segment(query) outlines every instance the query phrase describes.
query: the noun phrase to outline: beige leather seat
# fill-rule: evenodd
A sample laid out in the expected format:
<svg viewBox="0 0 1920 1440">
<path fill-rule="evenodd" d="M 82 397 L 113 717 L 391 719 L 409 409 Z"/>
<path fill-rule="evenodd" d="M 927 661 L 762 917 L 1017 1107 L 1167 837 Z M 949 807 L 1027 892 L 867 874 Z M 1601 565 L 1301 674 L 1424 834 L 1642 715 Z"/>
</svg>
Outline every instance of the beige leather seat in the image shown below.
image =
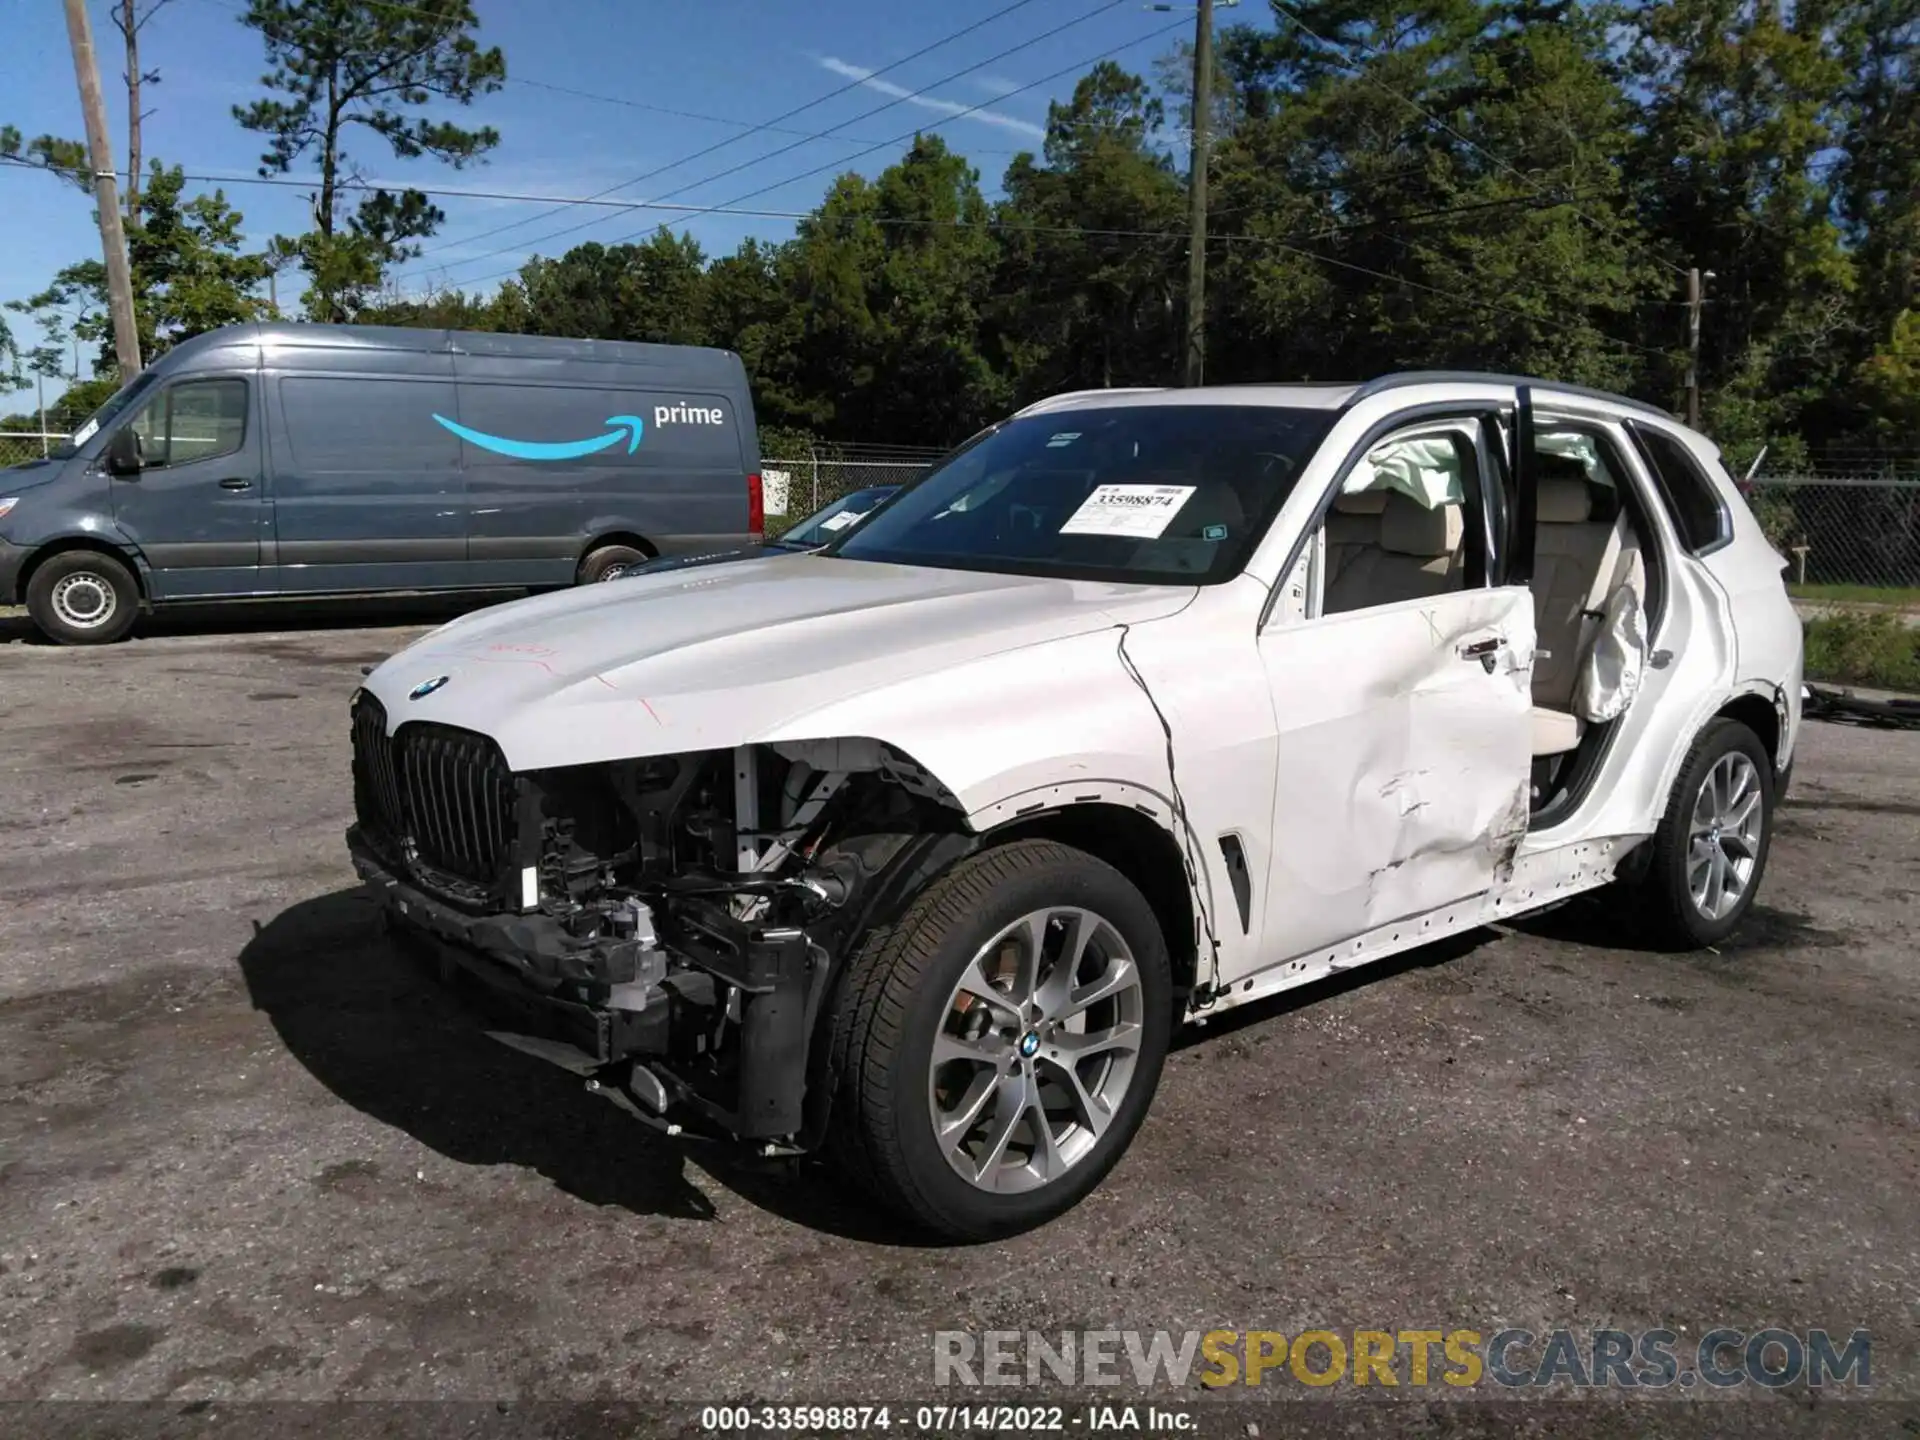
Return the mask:
<svg viewBox="0 0 1920 1440">
<path fill-rule="evenodd" d="M 1536 499 L 1535 565 L 1531 588 L 1534 596 L 1537 644 L 1533 676 L 1533 753 L 1537 756 L 1561 754 L 1578 747 L 1586 723 L 1572 708 L 1575 688 L 1596 621 L 1616 589 L 1625 584 L 1644 594 L 1644 565 L 1624 514 L 1612 521 L 1593 519 L 1594 497 L 1583 468 L 1578 463 L 1544 455 Z"/>
<path fill-rule="evenodd" d="M 1357 545 L 1339 572 L 1327 585 L 1323 613 L 1339 613 L 1446 593 L 1459 587 L 1463 573 L 1465 523 L 1461 505 L 1446 504 L 1430 510 L 1398 492 L 1388 492 L 1380 513 L 1377 543 Z"/>
<path fill-rule="evenodd" d="M 1384 489 L 1341 494 L 1337 497 L 1325 523 L 1326 549 L 1325 561 L 1327 585 L 1331 586 L 1355 555 L 1363 549 L 1379 546 L 1380 516 L 1385 509 L 1388 493 Z"/>
</svg>

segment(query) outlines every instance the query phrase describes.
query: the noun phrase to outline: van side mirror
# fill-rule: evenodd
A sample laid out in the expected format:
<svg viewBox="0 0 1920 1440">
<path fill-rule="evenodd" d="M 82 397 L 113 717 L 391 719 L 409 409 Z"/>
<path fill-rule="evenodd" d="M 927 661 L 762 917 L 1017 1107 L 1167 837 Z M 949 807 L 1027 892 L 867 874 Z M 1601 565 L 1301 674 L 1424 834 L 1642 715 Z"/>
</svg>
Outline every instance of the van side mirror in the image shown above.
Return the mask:
<svg viewBox="0 0 1920 1440">
<path fill-rule="evenodd" d="M 142 467 L 139 439 L 135 426 L 129 424 L 121 427 L 110 439 L 104 453 L 105 467 L 110 474 L 120 475 L 137 474 Z"/>
</svg>

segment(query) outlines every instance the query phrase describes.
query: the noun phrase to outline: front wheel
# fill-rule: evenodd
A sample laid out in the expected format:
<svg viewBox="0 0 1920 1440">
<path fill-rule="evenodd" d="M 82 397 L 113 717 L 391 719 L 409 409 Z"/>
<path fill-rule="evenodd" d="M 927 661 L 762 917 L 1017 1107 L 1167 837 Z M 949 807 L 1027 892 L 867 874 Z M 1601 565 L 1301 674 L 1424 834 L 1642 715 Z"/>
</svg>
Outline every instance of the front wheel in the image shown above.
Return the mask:
<svg viewBox="0 0 1920 1440">
<path fill-rule="evenodd" d="M 138 614 L 139 592 L 131 571 L 114 557 L 93 550 L 74 550 L 52 556 L 35 570 L 28 585 L 26 599 L 30 618 L 46 637 L 65 645 L 106 644 L 121 640 L 133 626 Z"/>
<path fill-rule="evenodd" d="M 1771 760 L 1756 733 L 1738 721 L 1722 718 L 1710 722 L 1696 739 L 1681 770 L 1660 825 L 1653 838 L 1651 860 L 1641 884 L 1642 918 L 1658 941 L 1674 949 L 1696 949 L 1716 944 L 1734 930 L 1753 905 L 1768 858 L 1775 796 Z"/>
<path fill-rule="evenodd" d="M 1120 872 L 1088 855 L 1048 841 L 1020 841 L 968 858 L 930 886 L 898 924 L 872 936 L 850 967 L 834 1033 L 843 1087 L 834 1111 L 834 1152 L 860 1185 L 927 1229 L 953 1239 L 978 1240 L 1034 1228 L 1077 1204 L 1112 1169 L 1138 1130 L 1157 1085 L 1171 1030 L 1172 978 L 1164 939 L 1148 902 Z"/>
</svg>

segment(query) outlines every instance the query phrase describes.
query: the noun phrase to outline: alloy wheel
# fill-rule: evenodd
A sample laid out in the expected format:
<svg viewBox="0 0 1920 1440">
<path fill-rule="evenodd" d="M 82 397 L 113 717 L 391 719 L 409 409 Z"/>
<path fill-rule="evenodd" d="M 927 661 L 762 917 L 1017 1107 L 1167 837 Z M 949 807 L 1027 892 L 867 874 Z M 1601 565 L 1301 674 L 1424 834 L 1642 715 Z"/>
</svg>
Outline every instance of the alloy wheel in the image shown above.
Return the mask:
<svg viewBox="0 0 1920 1440">
<path fill-rule="evenodd" d="M 1688 888 L 1694 905 L 1705 919 L 1718 920 L 1732 912 L 1746 895 L 1759 858 L 1764 816 L 1760 778 L 1751 758 L 1738 750 L 1723 754 L 1708 772 L 1696 797 L 1691 821 L 1687 865 Z"/>
<path fill-rule="evenodd" d="M 1144 1002 L 1139 966 L 1115 926 L 1092 910 L 1052 906 L 1023 916 L 1003 928 L 973 956 L 950 993 L 934 1043 L 929 1070 L 929 1102 L 936 1143 L 952 1169 L 976 1188 L 1001 1194 L 1027 1191 L 1053 1183 L 1086 1158 L 1111 1124 L 1132 1084 L 1141 1043 Z"/>
</svg>

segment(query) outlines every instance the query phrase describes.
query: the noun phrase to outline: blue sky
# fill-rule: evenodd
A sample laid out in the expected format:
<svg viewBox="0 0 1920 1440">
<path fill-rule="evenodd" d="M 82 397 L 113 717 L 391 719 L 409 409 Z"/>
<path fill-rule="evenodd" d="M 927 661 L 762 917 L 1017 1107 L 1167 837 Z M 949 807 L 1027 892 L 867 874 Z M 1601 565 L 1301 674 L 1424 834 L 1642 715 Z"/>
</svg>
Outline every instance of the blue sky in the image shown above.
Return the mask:
<svg viewBox="0 0 1920 1440">
<path fill-rule="evenodd" d="M 504 48 L 510 83 L 457 115 L 498 128 L 503 139 L 486 164 L 456 172 L 430 161 L 397 162 L 361 129 L 358 154 L 369 181 L 565 198 L 612 190 L 606 199 L 792 211 L 811 209 L 834 174 L 852 168 L 873 175 L 898 156 L 900 144 L 859 153 L 919 127 L 934 130 L 974 161 L 990 194 L 1014 151 L 1039 147 L 1049 99 L 1064 97 L 1092 57 L 1125 45 L 1113 58 L 1142 75 L 1177 44 L 1191 12 L 1155 12 L 1140 0 L 1037 0 L 879 76 L 870 74 L 1008 7 L 1014 0 L 966 0 L 957 6 L 854 0 L 823 6 L 791 0 L 544 0 L 476 0 L 481 40 Z M 259 37 L 240 23 L 242 0 L 171 0 L 143 33 L 143 64 L 164 78 L 147 92 L 146 153 L 197 174 L 253 175 L 262 141 L 230 119 L 230 106 L 257 96 L 265 62 Z M 729 251 L 744 237 L 790 234 L 791 220 L 578 207 L 542 216 L 555 205 L 436 196 L 448 219 L 424 256 L 401 272 L 409 289 L 435 283 L 487 290 L 529 254 L 641 235 L 663 222 L 692 232 L 711 255 Z M 33 293 L 64 263 L 99 252 L 88 202 L 54 177 L 0 166 L 0 302 Z M 28 135 L 82 133 L 61 7 L 41 3 L 14 7 L 0 77 L 0 118 Z M 244 214 L 251 242 L 304 228 L 306 191 L 231 182 L 221 187 Z M 117 44 L 104 0 L 90 3 L 118 164 L 125 165 L 124 100 Z M 746 131 L 820 98 L 770 131 Z M 728 119 L 733 125 L 660 113 L 662 109 Z"/>
</svg>

